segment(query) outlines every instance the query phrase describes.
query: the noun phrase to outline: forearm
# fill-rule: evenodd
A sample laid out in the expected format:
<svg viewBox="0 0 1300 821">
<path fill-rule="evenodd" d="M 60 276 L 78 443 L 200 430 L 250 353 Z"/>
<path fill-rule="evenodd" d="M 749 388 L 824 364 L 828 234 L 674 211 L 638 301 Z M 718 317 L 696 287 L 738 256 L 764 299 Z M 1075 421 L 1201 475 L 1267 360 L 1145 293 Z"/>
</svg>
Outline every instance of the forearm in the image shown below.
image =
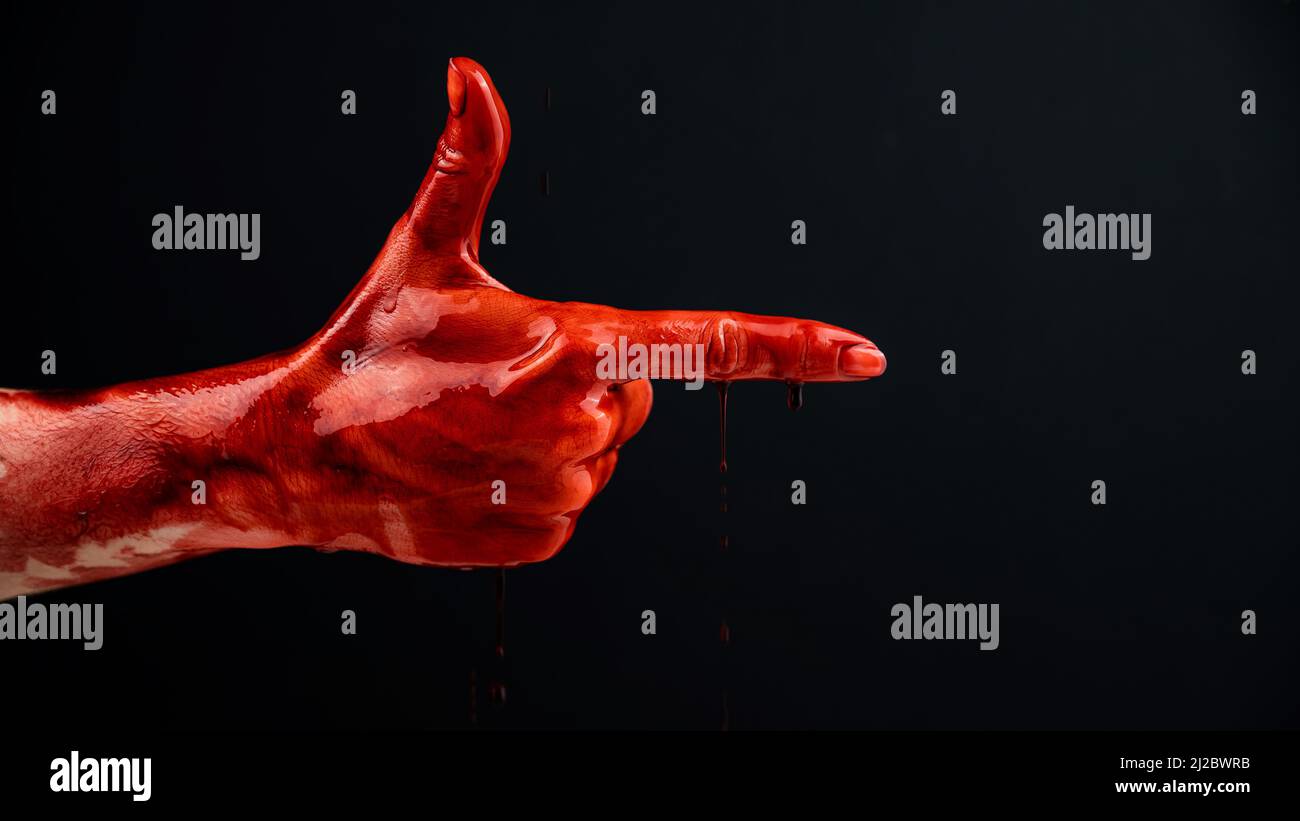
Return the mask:
<svg viewBox="0 0 1300 821">
<path fill-rule="evenodd" d="M 239 533 L 248 546 L 263 546 L 265 534 L 247 535 L 253 523 L 241 520 L 246 500 L 229 497 L 222 508 L 210 504 L 214 482 L 232 471 L 255 472 L 238 454 L 229 454 L 227 436 L 262 392 L 256 380 L 268 378 L 274 368 L 239 366 L 243 370 L 228 379 L 220 371 L 126 385 L 102 391 L 79 393 L 0 392 L 0 598 L 135 573 L 219 547 L 240 546 Z"/>
</svg>

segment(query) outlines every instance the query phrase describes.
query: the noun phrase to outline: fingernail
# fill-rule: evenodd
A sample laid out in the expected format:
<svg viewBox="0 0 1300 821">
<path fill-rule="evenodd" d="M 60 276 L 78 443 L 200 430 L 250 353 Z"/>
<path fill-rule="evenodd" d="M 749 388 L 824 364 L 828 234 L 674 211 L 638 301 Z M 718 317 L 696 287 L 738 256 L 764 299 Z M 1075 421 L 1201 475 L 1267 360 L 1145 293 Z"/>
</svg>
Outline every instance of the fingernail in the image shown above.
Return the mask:
<svg viewBox="0 0 1300 821">
<path fill-rule="evenodd" d="M 843 348 L 840 358 L 840 370 L 845 376 L 856 377 L 875 377 L 880 375 L 886 370 L 886 358 L 880 350 L 871 345 L 865 344 L 857 344 Z"/>
<path fill-rule="evenodd" d="M 454 62 L 449 60 L 447 80 L 447 92 L 452 116 L 459 117 L 464 112 L 467 83 L 465 76 L 455 67 Z"/>
</svg>

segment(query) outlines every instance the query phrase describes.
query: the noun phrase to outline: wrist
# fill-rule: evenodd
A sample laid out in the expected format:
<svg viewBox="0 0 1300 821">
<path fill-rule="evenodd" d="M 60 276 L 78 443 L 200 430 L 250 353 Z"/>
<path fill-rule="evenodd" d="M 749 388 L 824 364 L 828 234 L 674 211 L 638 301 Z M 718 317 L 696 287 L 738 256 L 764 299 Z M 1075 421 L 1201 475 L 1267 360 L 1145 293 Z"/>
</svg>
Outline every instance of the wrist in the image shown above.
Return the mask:
<svg viewBox="0 0 1300 821">
<path fill-rule="evenodd" d="M 272 538 L 261 520 L 262 494 L 248 476 L 265 476 L 266 444 L 251 441 L 265 426 L 246 418 L 278 372 L 275 360 L 263 360 L 231 368 L 83 393 L 0 392 L 0 597 L 130 573 L 219 547 L 262 546 L 292 541 L 282 533 Z"/>
</svg>

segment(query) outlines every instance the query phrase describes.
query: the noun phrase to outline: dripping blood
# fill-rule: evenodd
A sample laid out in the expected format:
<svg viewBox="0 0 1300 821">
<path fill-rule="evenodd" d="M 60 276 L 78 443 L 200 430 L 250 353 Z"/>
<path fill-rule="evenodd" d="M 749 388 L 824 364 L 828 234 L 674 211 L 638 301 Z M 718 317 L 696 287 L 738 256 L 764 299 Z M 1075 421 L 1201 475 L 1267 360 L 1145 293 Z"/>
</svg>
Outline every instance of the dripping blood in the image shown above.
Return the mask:
<svg viewBox="0 0 1300 821">
<path fill-rule="evenodd" d="M 803 384 L 798 382 L 788 382 L 787 403 L 791 411 L 798 411 L 803 405 Z"/>
<path fill-rule="evenodd" d="M 499 707 L 504 705 L 506 701 L 506 687 L 503 680 L 503 663 L 505 655 L 504 641 L 505 633 L 505 569 L 499 567 L 496 578 L 496 633 L 495 654 L 497 659 L 495 676 L 489 685 L 489 698 L 491 702 Z"/>
<path fill-rule="evenodd" d="M 725 381 L 720 381 L 716 383 L 719 397 L 721 446 L 720 471 L 724 475 L 727 471 L 726 446 L 727 434 L 727 399 L 729 383 Z"/>
</svg>

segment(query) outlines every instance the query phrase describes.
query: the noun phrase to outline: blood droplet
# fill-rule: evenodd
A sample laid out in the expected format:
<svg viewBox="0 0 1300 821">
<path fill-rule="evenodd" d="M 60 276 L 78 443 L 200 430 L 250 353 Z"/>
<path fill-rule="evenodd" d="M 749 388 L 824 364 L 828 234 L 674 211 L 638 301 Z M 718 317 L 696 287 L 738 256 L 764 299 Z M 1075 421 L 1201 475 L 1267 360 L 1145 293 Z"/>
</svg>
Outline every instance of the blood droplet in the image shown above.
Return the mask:
<svg viewBox="0 0 1300 821">
<path fill-rule="evenodd" d="M 496 643 L 495 651 L 498 659 L 503 659 L 505 654 L 504 645 L 505 621 L 504 601 L 505 597 L 505 569 L 499 567 L 496 582 L 496 610 L 497 614 Z"/>
<path fill-rule="evenodd" d="M 788 382 L 787 403 L 791 411 L 798 411 L 803 405 L 803 384 L 798 382 Z"/>
<path fill-rule="evenodd" d="M 720 435 L 721 447 L 720 472 L 725 474 L 727 470 L 726 448 L 727 432 L 727 399 L 729 383 L 725 381 L 716 382 L 719 397 L 720 419 Z"/>
</svg>

